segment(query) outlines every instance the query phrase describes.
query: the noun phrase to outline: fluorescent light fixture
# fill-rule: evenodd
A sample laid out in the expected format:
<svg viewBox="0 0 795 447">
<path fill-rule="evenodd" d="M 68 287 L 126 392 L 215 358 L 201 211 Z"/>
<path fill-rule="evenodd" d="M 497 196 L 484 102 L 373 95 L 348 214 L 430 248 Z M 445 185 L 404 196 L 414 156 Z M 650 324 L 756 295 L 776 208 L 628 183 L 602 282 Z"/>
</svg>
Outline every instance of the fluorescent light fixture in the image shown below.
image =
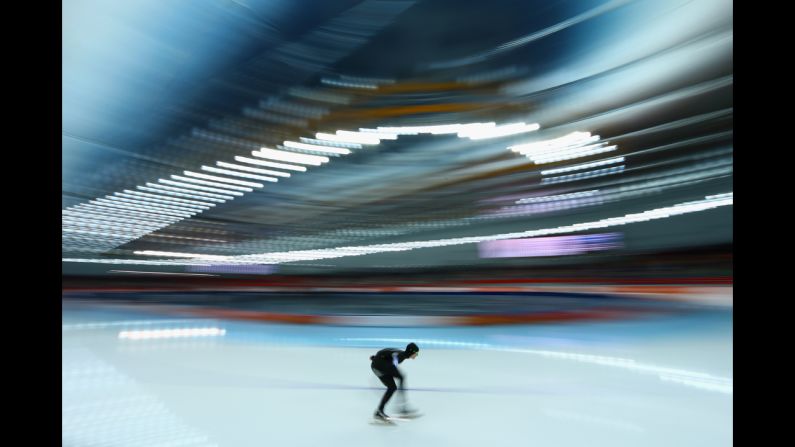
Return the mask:
<svg viewBox="0 0 795 447">
<path fill-rule="evenodd" d="M 138 235 L 147 233 L 154 230 L 150 227 L 141 228 L 139 226 L 115 224 L 104 224 L 80 222 L 68 221 L 63 221 L 62 226 L 63 231 L 78 230 L 88 230 L 111 231 L 118 233 L 124 233 L 130 235 Z"/>
<path fill-rule="evenodd" d="M 285 169 L 295 171 L 306 172 L 307 168 L 303 166 L 294 165 L 272 162 L 254 159 L 249 158 L 240 156 L 235 156 L 235 160 L 241 162 L 252 164 L 260 166 L 270 167 L 280 169 Z"/>
<path fill-rule="evenodd" d="M 66 228 L 61 230 L 64 232 L 71 233 L 76 233 L 88 235 L 101 236 L 125 240 L 129 239 L 131 235 L 129 234 L 108 233 L 99 231 L 82 230 L 70 229 Z"/>
<path fill-rule="evenodd" d="M 167 209 L 122 201 L 125 199 L 116 198 L 112 199 L 98 198 L 92 202 L 107 204 L 111 206 L 154 214 L 159 214 L 171 216 L 188 217 L 199 212 L 195 210 L 187 211 L 183 211 L 171 209 Z"/>
<path fill-rule="evenodd" d="M 521 199 L 516 201 L 517 204 L 536 203 L 543 202 L 556 201 L 574 199 L 596 195 L 600 190 L 590 190 L 588 191 L 584 191 L 572 193 L 529 198 Z"/>
<path fill-rule="evenodd" d="M 192 208 L 208 209 L 216 205 L 213 203 L 179 199 L 162 195 L 151 194 L 130 190 L 126 190 L 114 194 L 118 196 L 133 198 L 139 198 L 154 202 L 163 203 Z"/>
<path fill-rule="evenodd" d="M 251 192 L 255 190 L 244 186 L 230 185 L 223 183 L 212 182 L 207 180 L 203 180 L 191 177 L 184 177 L 180 175 L 173 175 L 170 177 L 181 182 L 188 182 L 193 188 L 193 184 L 211 186 L 207 191 L 211 191 L 232 194 L 231 190 L 245 192 Z"/>
<path fill-rule="evenodd" d="M 616 157 L 610 159 L 581 164 L 572 166 L 547 170 L 544 170 L 540 173 L 543 175 L 549 175 L 574 171 L 612 164 L 624 162 L 624 157 Z"/>
<path fill-rule="evenodd" d="M 62 225 L 62 231 L 73 231 L 77 230 L 84 231 L 112 231 L 118 233 L 129 234 L 138 234 L 142 232 L 152 231 L 148 229 L 133 228 L 130 226 L 110 225 L 90 224 L 81 223 L 79 224 L 65 222 Z"/>
<path fill-rule="evenodd" d="M 458 132 L 458 136 L 462 138 L 466 137 L 473 140 L 502 137 L 539 130 L 540 127 L 537 123 L 529 124 L 522 122 L 518 123 L 513 123 L 495 127 L 472 127 Z"/>
<path fill-rule="evenodd" d="M 351 153 L 350 149 L 344 148 L 339 148 L 327 146 L 316 145 L 304 143 L 300 143 L 291 141 L 284 141 L 283 146 L 291 148 L 330 154 L 347 155 Z"/>
<path fill-rule="evenodd" d="M 182 212 L 197 213 L 202 211 L 203 207 L 188 207 L 184 205 L 176 205 L 168 203 L 161 203 L 150 200 L 128 195 L 119 195 L 123 193 L 113 193 L 115 194 L 105 196 L 106 199 L 133 204 L 145 207 L 150 207 L 158 209 L 172 210 Z"/>
<path fill-rule="evenodd" d="M 220 189 L 219 192 L 226 192 L 231 194 L 232 190 L 243 192 L 252 192 L 253 189 L 246 187 L 216 182 L 190 177 L 185 177 L 177 175 L 173 175 L 170 177 L 178 181 L 187 182 L 191 184 L 205 185 Z"/>
<path fill-rule="evenodd" d="M 304 143 L 312 144 L 316 145 L 325 146 L 340 147 L 352 149 L 362 149 L 363 145 L 356 143 L 352 143 L 332 141 L 321 140 L 312 138 L 300 137 L 300 141 Z"/>
<path fill-rule="evenodd" d="M 603 176 L 620 173 L 624 171 L 624 165 L 620 165 L 620 166 L 589 171 L 581 173 L 558 176 L 545 178 L 542 180 L 542 184 L 549 184 L 572 181 Z"/>
<path fill-rule="evenodd" d="M 193 190 L 151 183 L 146 183 L 147 186 L 139 186 L 136 188 L 146 191 L 172 195 L 180 197 L 185 197 L 204 200 L 208 200 L 220 203 L 223 203 L 228 200 L 233 200 L 235 197 L 222 195 L 198 192 Z"/>
<path fill-rule="evenodd" d="M 249 172 L 276 176 L 281 177 L 290 177 L 292 174 L 279 171 L 268 170 L 259 168 L 254 168 L 246 166 L 229 163 L 219 161 L 215 164 L 222 167 L 229 168 Z"/>
<path fill-rule="evenodd" d="M 96 199 L 83 205 L 87 207 L 91 206 L 95 207 L 99 210 L 114 210 L 118 212 L 123 212 L 135 215 L 144 216 L 148 216 L 154 219 L 160 218 L 161 219 L 173 219 L 176 215 L 157 212 L 152 212 L 130 207 L 122 206 L 110 201 L 105 201 L 101 199 Z M 183 217 L 182 215 L 177 217 Z"/>
<path fill-rule="evenodd" d="M 68 215 L 64 213 L 62 217 L 62 222 L 77 224 L 120 225 L 144 228 L 149 229 L 155 229 L 163 226 L 162 223 L 155 223 L 138 219 L 125 218 L 87 213 L 83 213 L 78 215 Z"/>
<path fill-rule="evenodd" d="M 562 137 L 510 146 L 507 148 L 515 152 L 525 153 L 529 151 L 537 151 L 541 152 L 562 150 L 569 147 L 576 146 L 580 146 L 598 141 L 601 138 L 597 135 L 593 136 L 588 132 L 575 131 Z"/>
<path fill-rule="evenodd" d="M 157 230 L 157 228 L 135 226 L 131 225 L 126 225 L 118 223 L 103 224 L 89 223 L 89 224 L 82 222 L 80 223 L 64 222 L 62 229 L 93 230 L 105 231 L 117 233 L 125 233 L 134 236 L 133 239 L 137 238 L 144 234 Z"/>
<path fill-rule="evenodd" d="M 262 147 L 259 151 L 252 152 L 252 155 L 262 158 L 264 158 L 310 165 L 319 166 L 323 163 L 327 163 L 329 161 L 328 157 L 305 154 L 301 154 Z"/>
<path fill-rule="evenodd" d="M 221 189 L 205 187 L 183 182 L 172 181 L 165 179 L 157 180 L 164 184 L 183 188 L 194 189 L 200 191 L 208 191 L 212 193 L 217 193 L 228 194 L 236 196 L 241 196 L 244 194 L 237 191 L 221 190 Z M 171 176 L 173 177 L 183 179 L 182 177 L 176 176 Z M 198 182 L 200 181 L 193 179 L 189 179 L 193 181 Z M 222 195 L 223 198 L 228 197 Z"/>
<path fill-rule="evenodd" d="M 237 176 L 245 178 L 249 178 L 256 179 L 264 181 L 272 182 L 276 182 L 279 180 L 275 178 L 246 173 L 238 172 L 230 170 L 206 166 L 202 166 L 202 170 L 207 170 L 205 171 L 223 174 Z"/>
<path fill-rule="evenodd" d="M 229 187 L 226 183 L 248 187 L 262 188 L 264 186 L 259 183 L 245 181 L 233 179 L 229 179 L 225 177 L 214 176 L 190 171 L 183 171 L 183 174 L 192 177 L 199 178 L 211 181 L 218 182 L 222 182 L 221 186 Z"/>
<path fill-rule="evenodd" d="M 142 214 L 115 208 L 107 208 L 86 203 L 66 210 L 62 210 L 62 216 L 70 216 L 78 218 L 85 216 L 88 217 L 94 217 L 92 216 L 102 217 L 138 220 Z M 163 216 L 153 216 L 149 221 L 156 222 L 169 221 L 174 218 Z"/>
<path fill-rule="evenodd" d="M 375 145 L 380 144 L 380 139 L 373 134 L 361 134 L 357 132 L 343 131 L 337 131 L 336 134 L 322 133 L 316 133 L 315 136 L 317 139 L 336 142 L 347 143 L 354 143 L 370 145 Z"/>
<path fill-rule="evenodd" d="M 70 214 L 78 218 L 83 217 L 112 218 L 117 219 L 128 219 L 141 220 L 145 222 L 151 223 L 168 224 L 180 220 L 180 218 L 161 216 L 144 215 L 140 213 L 113 208 L 98 207 L 93 205 L 87 205 L 85 204 L 80 206 L 80 210 L 66 210 L 61 213 L 65 215 Z"/>
<path fill-rule="evenodd" d="M 65 218 L 61 220 L 61 227 L 64 228 L 88 229 L 95 228 L 110 230 L 117 230 L 121 232 L 142 232 L 147 233 L 163 227 L 163 225 L 145 225 L 126 222 L 120 222 L 82 219 Z"/>
<path fill-rule="evenodd" d="M 568 147 L 564 149 L 542 153 L 534 153 L 524 154 L 530 159 L 539 164 L 565 160 L 583 157 L 616 150 L 616 146 L 605 146 L 605 143 L 599 143 L 597 144 L 589 145 L 578 147 Z"/>
<path fill-rule="evenodd" d="M 607 142 L 599 142 L 600 138 L 597 134 L 593 136 L 588 132 L 584 132 L 576 131 L 561 137 L 548 140 L 538 141 L 510 146 L 507 149 L 524 155 L 536 164 L 542 164 L 590 156 L 615 150 L 616 145 L 606 146 Z"/>
</svg>

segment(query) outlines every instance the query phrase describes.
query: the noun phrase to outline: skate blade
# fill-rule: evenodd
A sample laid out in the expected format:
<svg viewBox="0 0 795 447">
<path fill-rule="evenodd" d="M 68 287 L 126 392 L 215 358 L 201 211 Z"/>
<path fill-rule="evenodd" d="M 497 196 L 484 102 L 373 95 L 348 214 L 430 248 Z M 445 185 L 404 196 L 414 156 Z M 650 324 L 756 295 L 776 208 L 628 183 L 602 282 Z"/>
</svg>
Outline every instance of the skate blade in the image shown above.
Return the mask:
<svg viewBox="0 0 795 447">
<path fill-rule="evenodd" d="M 370 423 L 372 425 L 390 426 L 394 426 L 398 424 L 390 420 L 385 421 L 383 420 L 371 420 Z"/>
</svg>

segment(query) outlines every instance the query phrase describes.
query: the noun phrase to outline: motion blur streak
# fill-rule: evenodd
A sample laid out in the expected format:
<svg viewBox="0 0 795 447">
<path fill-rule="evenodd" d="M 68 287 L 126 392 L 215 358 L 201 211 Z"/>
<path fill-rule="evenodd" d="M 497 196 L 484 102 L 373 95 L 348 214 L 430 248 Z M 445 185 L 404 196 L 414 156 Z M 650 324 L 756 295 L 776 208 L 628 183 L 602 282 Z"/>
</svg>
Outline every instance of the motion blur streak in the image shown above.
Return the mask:
<svg viewBox="0 0 795 447">
<path fill-rule="evenodd" d="M 505 445 L 647 447 L 713 447 L 733 444 L 733 4 L 727 0 L 241 0 L 201 2 L 81 0 L 62 4 L 62 446 L 380 446 L 399 442 L 418 447 Z M 418 357 L 399 363 L 406 385 L 384 408 L 386 415 L 401 413 L 400 396 L 423 416 L 387 428 L 369 424 L 386 388 L 370 368 L 370 356 L 385 348 L 403 349 L 411 342 L 419 347 Z"/>
<path fill-rule="evenodd" d="M 702 200 L 678 204 L 670 207 L 662 208 L 589 222 L 585 222 L 563 227 L 527 231 L 523 232 L 484 236 L 390 244 L 354 247 L 341 247 L 327 250 L 301 251 L 282 253 L 270 253 L 258 255 L 246 255 L 234 257 L 213 256 L 196 253 L 178 253 L 154 251 L 138 251 L 134 254 L 169 257 L 174 256 L 195 258 L 199 261 L 219 260 L 230 263 L 277 264 L 284 262 L 333 258 L 349 256 L 357 256 L 375 253 L 411 250 L 421 248 L 439 247 L 521 237 L 532 237 L 550 234 L 558 234 L 642 222 L 732 205 L 734 200 L 731 192 Z M 99 261 L 124 264 L 125 260 L 105 260 Z M 92 261 L 71 259 L 66 262 L 90 262 Z"/>
</svg>

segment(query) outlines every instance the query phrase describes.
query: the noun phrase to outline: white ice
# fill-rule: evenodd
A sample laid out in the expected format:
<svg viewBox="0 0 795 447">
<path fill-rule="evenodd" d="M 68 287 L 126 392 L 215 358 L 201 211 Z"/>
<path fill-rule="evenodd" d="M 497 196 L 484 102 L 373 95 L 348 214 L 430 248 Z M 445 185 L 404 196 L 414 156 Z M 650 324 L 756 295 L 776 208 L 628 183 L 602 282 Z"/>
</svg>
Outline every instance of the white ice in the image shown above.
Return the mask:
<svg viewBox="0 0 795 447">
<path fill-rule="evenodd" d="M 619 322 L 459 328 L 359 328 L 258 324 L 206 319 L 176 319 L 137 312 L 64 307 L 63 320 L 63 446 L 417 446 L 680 446 L 731 446 L 733 410 L 731 311 L 721 311 Z M 400 367 L 407 374 L 407 400 L 425 414 L 422 418 L 392 426 L 370 425 L 371 417 L 385 389 L 369 369 L 369 356 L 382 347 L 401 347 L 413 340 L 422 348 L 417 360 L 405 360 Z M 161 332 L 178 328 L 221 328 L 213 334 Z M 172 338 L 120 338 L 120 333 L 129 331 Z"/>
</svg>

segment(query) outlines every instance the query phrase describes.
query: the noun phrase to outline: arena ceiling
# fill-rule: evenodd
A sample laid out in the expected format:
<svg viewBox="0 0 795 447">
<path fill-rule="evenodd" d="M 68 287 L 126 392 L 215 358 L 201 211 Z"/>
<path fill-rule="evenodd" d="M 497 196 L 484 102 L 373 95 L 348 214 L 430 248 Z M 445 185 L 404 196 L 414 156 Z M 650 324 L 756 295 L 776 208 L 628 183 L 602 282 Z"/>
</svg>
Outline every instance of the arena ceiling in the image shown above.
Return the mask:
<svg viewBox="0 0 795 447">
<path fill-rule="evenodd" d="M 172 270 L 207 264 L 277 266 L 286 271 L 466 265 L 499 262 L 554 262 L 554 257 L 486 259 L 478 247 L 487 241 L 593 233 L 619 232 L 626 251 L 732 243 L 733 63 L 732 3 L 726 0 L 660 1 L 566 1 L 376 0 L 327 2 L 234 0 L 207 2 L 108 2 L 89 0 L 63 5 L 62 246 L 64 273 L 105 272 L 123 267 Z"/>
</svg>

